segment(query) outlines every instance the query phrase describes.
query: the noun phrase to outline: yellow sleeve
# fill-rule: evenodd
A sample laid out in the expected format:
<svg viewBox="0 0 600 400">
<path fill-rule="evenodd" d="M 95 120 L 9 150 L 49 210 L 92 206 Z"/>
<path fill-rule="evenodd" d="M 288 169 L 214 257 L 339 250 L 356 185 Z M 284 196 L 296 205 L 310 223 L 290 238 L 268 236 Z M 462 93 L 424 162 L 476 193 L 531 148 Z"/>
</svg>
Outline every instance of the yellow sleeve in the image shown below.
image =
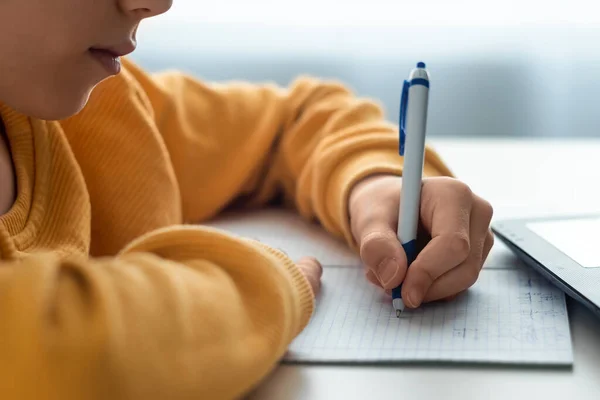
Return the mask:
<svg viewBox="0 0 600 400">
<path fill-rule="evenodd" d="M 0 335 L 0 391 L 5 399 L 191 399 L 230 399 L 246 393 L 268 373 L 282 356 L 292 339 L 306 325 L 313 308 L 313 299 L 310 287 L 294 264 L 282 254 L 256 243 L 233 237 L 216 230 L 178 227 L 153 232 L 139 239 L 114 258 L 60 260 L 51 255 L 34 255 L 17 262 L 3 263 L 0 269 L 0 314 L 3 320 Z"/>
<path fill-rule="evenodd" d="M 129 62 L 127 68 L 140 83 L 152 104 L 156 121 L 171 155 L 181 189 L 184 218 L 197 221 L 214 215 L 224 207 L 236 201 L 245 205 L 262 205 L 279 196 L 297 208 L 305 218 L 318 219 L 329 232 L 353 244 L 347 212 L 347 198 L 352 185 L 366 176 L 376 173 L 402 174 L 402 160 L 398 153 L 397 127 L 385 121 L 381 108 L 370 100 L 356 97 L 344 86 L 336 82 L 327 82 L 305 77 L 299 78 L 289 88 L 234 82 L 226 84 L 206 84 L 182 73 L 168 72 L 151 76 Z M 433 148 L 428 146 L 425 159 L 425 175 L 452 175 Z"/>
</svg>

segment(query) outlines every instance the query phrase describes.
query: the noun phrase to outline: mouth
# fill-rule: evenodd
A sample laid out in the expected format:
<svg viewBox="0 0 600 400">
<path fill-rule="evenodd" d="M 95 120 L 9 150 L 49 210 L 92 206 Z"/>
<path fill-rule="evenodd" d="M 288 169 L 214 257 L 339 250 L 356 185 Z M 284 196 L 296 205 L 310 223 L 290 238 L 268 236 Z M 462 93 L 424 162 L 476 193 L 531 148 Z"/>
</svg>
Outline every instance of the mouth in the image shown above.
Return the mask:
<svg viewBox="0 0 600 400">
<path fill-rule="evenodd" d="M 137 45 L 136 40 L 132 38 L 120 44 L 113 46 L 95 46 L 90 48 L 90 51 L 95 52 L 103 52 L 108 54 L 116 58 L 119 57 L 125 56 L 131 53 L 136 49 Z"/>
<path fill-rule="evenodd" d="M 132 39 L 119 45 L 103 47 L 92 47 L 87 50 L 93 58 L 97 61 L 108 71 L 110 75 L 117 75 L 121 69 L 121 64 L 120 57 L 125 56 L 133 52 L 136 47 L 136 42 Z"/>
</svg>

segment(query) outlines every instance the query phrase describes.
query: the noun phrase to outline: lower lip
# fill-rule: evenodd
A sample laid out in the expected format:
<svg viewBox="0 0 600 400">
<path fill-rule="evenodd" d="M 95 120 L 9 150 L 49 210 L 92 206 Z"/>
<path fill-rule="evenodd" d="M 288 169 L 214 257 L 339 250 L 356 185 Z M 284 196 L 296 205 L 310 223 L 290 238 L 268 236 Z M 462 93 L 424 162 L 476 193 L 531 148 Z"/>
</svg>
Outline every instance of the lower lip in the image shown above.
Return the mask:
<svg viewBox="0 0 600 400">
<path fill-rule="evenodd" d="M 102 50 L 90 49 L 90 54 L 106 69 L 109 74 L 113 75 L 117 75 L 121 70 L 121 64 L 120 57 L 114 55 L 109 52 Z"/>
</svg>

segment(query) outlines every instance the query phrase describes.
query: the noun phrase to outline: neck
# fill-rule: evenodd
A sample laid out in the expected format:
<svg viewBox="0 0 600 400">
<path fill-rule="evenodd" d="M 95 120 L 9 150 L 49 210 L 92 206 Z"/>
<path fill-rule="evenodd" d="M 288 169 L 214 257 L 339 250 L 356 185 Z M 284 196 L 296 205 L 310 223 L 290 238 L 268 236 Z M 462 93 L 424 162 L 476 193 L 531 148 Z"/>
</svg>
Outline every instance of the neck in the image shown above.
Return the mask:
<svg viewBox="0 0 600 400">
<path fill-rule="evenodd" d="M 16 195 L 16 180 L 10 151 L 10 147 L 4 127 L 4 125 L 0 119 L 0 215 L 2 215 L 9 211 L 15 201 Z"/>
</svg>

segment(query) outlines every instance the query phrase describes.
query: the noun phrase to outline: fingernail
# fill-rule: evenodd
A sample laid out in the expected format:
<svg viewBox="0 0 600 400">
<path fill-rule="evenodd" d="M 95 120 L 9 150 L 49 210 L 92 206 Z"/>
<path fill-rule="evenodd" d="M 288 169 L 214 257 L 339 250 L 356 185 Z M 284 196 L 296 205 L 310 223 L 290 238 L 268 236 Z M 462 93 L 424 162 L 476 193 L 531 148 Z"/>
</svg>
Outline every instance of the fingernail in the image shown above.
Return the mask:
<svg viewBox="0 0 600 400">
<path fill-rule="evenodd" d="M 389 283 L 395 276 L 397 272 L 398 268 L 398 264 L 395 259 L 391 258 L 386 258 L 377 266 L 376 270 L 378 276 L 381 284 L 386 287 Z"/>
<path fill-rule="evenodd" d="M 420 298 L 421 297 L 417 291 L 418 290 L 413 289 L 407 293 L 407 301 L 408 305 L 412 308 L 418 307 L 421 301 Z"/>
</svg>

